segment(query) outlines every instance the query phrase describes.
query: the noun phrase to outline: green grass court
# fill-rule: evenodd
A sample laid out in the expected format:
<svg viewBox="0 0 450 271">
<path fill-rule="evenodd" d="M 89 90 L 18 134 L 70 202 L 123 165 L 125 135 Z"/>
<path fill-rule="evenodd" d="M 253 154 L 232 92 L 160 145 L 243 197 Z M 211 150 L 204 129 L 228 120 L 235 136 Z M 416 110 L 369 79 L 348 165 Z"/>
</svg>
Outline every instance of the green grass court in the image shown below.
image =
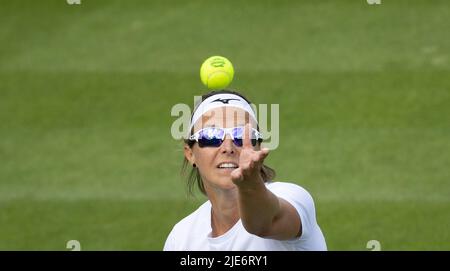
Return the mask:
<svg viewBox="0 0 450 271">
<path fill-rule="evenodd" d="M 318 221 L 324 233 L 330 250 L 366 250 L 367 240 L 379 240 L 383 250 L 450 250 L 450 35 L 450 3 L 445 0 L 382 0 L 382 5 L 368 5 L 365 0 L 326 1 L 130 1 L 82 0 L 81 5 L 68 5 L 65 0 L 31 1 L 8 1 L 0 3 L 0 250 L 66 250 L 66 242 L 73 239 L 80 240 L 82 250 L 160 250 L 173 225 L 200 205 L 206 199 L 199 195 L 194 199 L 187 199 L 184 180 L 179 174 L 183 155 L 181 142 L 172 139 L 169 128 L 176 118 L 170 116 L 170 108 L 177 103 L 193 104 L 193 96 L 206 92 L 198 76 L 200 65 L 208 56 L 217 54 L 229 57 L 236 69 L 235 79 L 230 87 L 242 91 L 253 103 L 280 104 L 280 145 L 265 161 L 277 171 L 277 180 L 297 183 L 309 190 L 315 200 Z"/>
</svg>

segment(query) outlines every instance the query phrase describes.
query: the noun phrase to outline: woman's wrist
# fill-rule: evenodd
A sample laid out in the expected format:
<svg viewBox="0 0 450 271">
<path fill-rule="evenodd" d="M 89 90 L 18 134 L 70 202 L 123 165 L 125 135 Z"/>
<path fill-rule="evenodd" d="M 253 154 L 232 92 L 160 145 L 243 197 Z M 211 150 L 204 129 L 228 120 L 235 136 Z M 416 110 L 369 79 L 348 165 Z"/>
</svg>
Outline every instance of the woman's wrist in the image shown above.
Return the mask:
<svg viewBox="0 0 450 271">
<path fill-rule="evenodd" d="M 252 178 L 246 179 L 236 182 L 235 183 L 240 193 L 258 193 L 266 191 L 266 187 L 265 186 L 264 181 L 260 175 Z"/>
</svg>

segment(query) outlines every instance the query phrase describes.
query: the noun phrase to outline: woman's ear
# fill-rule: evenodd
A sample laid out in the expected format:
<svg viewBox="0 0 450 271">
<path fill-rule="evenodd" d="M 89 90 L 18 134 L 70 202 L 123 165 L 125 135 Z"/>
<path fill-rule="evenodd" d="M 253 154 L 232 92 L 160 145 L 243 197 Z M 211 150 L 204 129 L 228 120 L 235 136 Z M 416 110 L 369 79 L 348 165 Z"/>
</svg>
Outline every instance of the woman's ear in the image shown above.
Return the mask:
<svg viewBox="0 0 450 271">
<path fill-rule="evenodd" d="M 184 146 L 184 154 L 186 159 L 188 160 L 191 165 L 195 164 L 195 157 L 193 152 L 191 148 L 186 144 Z"/>
</svg>

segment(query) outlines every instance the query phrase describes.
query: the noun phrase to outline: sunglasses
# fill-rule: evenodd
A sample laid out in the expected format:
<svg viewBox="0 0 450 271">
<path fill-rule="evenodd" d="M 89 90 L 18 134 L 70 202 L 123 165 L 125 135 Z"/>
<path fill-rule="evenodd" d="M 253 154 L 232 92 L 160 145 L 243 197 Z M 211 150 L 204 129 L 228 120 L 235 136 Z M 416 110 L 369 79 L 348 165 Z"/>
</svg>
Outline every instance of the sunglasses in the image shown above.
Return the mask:
<svg viewBox="0 0 450 271">
<path fill-rule="evenodd" d="M 189 137 L 189 140 L 198 142 L 199 147 L 220 147 L 228 133 L 236 146 L 242 147 L 243 143 L 243 138 L 245 127 L 241 127 L 225 128 L 214 127 L 210 127 L 204 128 L 198 131 Z M 256 129 L 252 128 L 251 131 L 251 144 L 255 147 L 257 142 L 262 142 L 262 135 Z"/>
</svg>

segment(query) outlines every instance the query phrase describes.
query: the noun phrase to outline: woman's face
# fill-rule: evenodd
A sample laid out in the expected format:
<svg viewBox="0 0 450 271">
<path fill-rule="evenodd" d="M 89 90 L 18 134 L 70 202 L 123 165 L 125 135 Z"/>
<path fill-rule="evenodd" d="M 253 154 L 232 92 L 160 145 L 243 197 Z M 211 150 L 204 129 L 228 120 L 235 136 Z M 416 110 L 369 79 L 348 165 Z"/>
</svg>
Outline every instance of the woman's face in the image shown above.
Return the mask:
<svg viewBox="0 0 450 271">
<path fill-rule="evenodd" d="M 191 149 L 185 144 L 185 157 L 193 164 L 195 163 L 198 168 L 206 190 L 211 188 L 222 189 L 234 189 L 235 187 L 230 175 L 235 168 L 220 168 L 221 164 L 226 163 L 232 163 L 236 167 L 238 166 L 241 147 L 236 146 L 228 134 L 227 134 L 221 146 L 217 147 L 199 147 L 196 142 Z M 223 128 L 228 128 L 242 126 L 250 122 L 253 129 L 257 127 L 256 122 L 250 117 L 248 113 L 241 109 L 233 107 L 221 107 L 207 112 L 202 117 L 194 126 L 194 133 L 203 128 L 213 126 Z M 259 149 L 259 143 L 254 148 Z"/>
</svg>

